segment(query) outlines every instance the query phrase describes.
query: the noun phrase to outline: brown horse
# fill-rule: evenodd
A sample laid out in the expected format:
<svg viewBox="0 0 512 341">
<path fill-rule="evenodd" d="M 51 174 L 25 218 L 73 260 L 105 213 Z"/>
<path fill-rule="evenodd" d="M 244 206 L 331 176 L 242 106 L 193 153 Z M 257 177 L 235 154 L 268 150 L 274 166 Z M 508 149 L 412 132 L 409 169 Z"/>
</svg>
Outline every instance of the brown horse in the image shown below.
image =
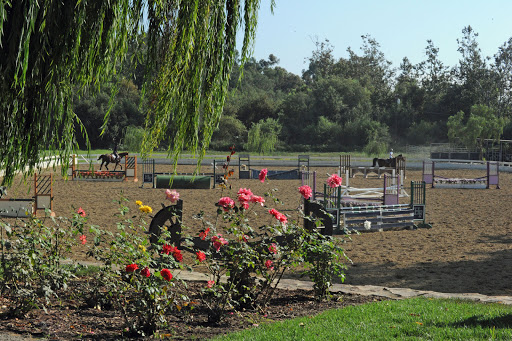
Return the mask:
<svg viewBox="0 0 512 341">
<path fill-rule="evenodd" d="M 406 159 L 400 153 L 397 157 L 388 159 L 384 159 L 374 158 L 372 167 L 375 167 L 378 163 L 378 167 L 388 167 L 395 168 L 396 166 L 397 160 L 404 160 Z"/>
<path fill-rule="evenodd" d="M 109 163 L 115 163 L 115 165 L 114 172 L 119 164 L 120 167 L 122 171 L 122 166 L 120 162 L 122 158 L 128 155 L 127 151 L 122 153 L 118 153 L 118 158 L 117 160 L 113 154 L 103 154 L 98 157 L 98 160 L 102 159 L 102 162 L 99 169 L 101 170 L 104 163 L 106 168 L 108 171 L 108 167 Z"/>
</svg>

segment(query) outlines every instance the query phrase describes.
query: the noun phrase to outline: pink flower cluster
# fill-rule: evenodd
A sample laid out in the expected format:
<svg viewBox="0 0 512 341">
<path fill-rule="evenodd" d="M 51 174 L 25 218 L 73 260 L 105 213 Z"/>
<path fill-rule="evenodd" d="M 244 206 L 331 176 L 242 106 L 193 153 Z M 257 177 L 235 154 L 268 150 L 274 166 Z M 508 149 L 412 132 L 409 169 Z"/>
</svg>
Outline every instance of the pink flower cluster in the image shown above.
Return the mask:
<svg viewBox="0 0 512 341">
<path fill-rule="evenodd" d="M 269 213 L 275 217 L 278 220 L 282 223 L 285 224 L 287 223 L 287 217 L 283 214 L 279 212 L 275 209 L 271 209 L 270 211 L 269 209 Z"/>
<path fill-rule="evenodd" d="M 258 203 L 262 206 L 264 205 L 265 200 L 264 198 L 260 196 L 254 195 L 250 189 L 244 188 L 240 188 L 240 189 L 237 194 L 238 196 L 238 200 L 244 209 L 248 209 L 249 207 L 249 202 Z"/>
<path fill-rule="evenodd" d="M 310 186 L 304 185 L 305 186 L 301 186 L 298 188 L 300 193 L 304 198 L 305 199 L 309 199 L 312 195 L 312 188 L 311 190 Z"/>
<path fill-rule="evenodd" d="M 229 197 L 223 197 L 219 199 L 218 205 L 222 207 L 223 207 L 224 211 L 226 212 L 233 208 L 235 206 L 235 202 Z"/>
<path fill-rule="evenodd" d="M 341 184 L 342 186 L 342 178 L 336 174 L 332 174 L 327 180 L 328 185 L 332 188 L 335 188 L 340 186 Z"/>
</svg>

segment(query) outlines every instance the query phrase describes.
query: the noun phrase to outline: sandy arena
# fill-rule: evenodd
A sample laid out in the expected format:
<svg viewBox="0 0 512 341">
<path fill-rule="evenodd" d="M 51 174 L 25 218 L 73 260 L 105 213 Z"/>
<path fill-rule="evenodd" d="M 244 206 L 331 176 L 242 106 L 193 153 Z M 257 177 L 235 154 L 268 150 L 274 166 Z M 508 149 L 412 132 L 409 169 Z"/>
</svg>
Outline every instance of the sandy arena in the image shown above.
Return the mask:
<svg viewBox="0 0 512 341">
<path fill-rule="evenodd" d="M 427 186 L 427 221 L 433 225 L 431 229 L 410 230 L 366 233 L 359 235 L 339 236 L 347 241 L 344 247 L 353 264 L 349 266 L 345 283 L 356 285 L 375 285 L 391 287 L 400 287 L 456 293 L 472 292 L 490 295 L 512 295 L 512 220 L 510 214 L 512 207 L 512 174 L 503 172 L 499 175 L 501 189 L 433 189 Z M 113 182 L 65 181 L 60 175 L 54 175 L 54 210 L 57 215 L 69 216 L 81 206 L 88 215 L 88 223 L 112 230 L 119 219 L 116 215 L 119 206 L 113 202 L 123 196 L 130 200 L 128 205 L 136 212 L 135 200 L 139 200 L 152 207 L 155 213 L 166 202 L 164 189 L 141 188 L 142 168 L 139 164 L 138 171 L 139 182 Z M 277 188 L 275 194 L 284 204 L 275 204 L 267 199 L 267 205 L 288 214 L 291 221 L 299 216 L 296 210 L 302 202 L 297 189 L 300 185 L 300 180 L 270 180 L 263 184 L 256 180 L 239 180 L 236 168 L 235 173 L 229 182 L 233 189 L 212 189 L 178 190 L 184 202 L 184 224 L 190 228 L 188 232 L 195 234 L 200 228 L 193 215 L 203 210 L 213 219 L 216 209 L 214 205 L 222 195 L 234 197 L 240 187 L 250 188 L 258 196 Z M 462 178 L 472 178 L 484 175 L 482 170 L 443 170 L 436 173 L 444 176 Z M 17 181 L 8 191 L 8 198 L 27 198 L 32 196 L 29 187 Z M 351 185 L 355 187 L 382 187 L 382 179 L 358 177 L 351 179 Z M 318 187 L 322 187 L 328 173 L 336 172 L 336 167 L 313 168 L 318 172 Z M 256 226 L 273 222 L 264 208 L 257 208 Z M 413 180 L 421 180 L 421 170 L 408 170 L 406 184 Z M 170 166 L 158 165 L 157 172 L 170 171 Z M 179 166 L 178 171 L 187 172 L 192 170 L 191 166 Z M 75 257 L 83 260 L 83 252 L 77 251 Z"/>
</svg>

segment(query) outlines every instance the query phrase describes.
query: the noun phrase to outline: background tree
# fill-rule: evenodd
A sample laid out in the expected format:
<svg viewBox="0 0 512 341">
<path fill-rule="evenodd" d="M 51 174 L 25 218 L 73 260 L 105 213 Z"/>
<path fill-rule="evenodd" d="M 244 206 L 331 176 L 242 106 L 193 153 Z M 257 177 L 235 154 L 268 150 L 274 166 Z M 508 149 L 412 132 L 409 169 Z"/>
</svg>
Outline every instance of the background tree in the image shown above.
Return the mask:
<svg viewBox="0 0 512 341">
<path fill-rule="evenodd" d="M 466 147 L 471 148 L 477 146 L 482 151 L 483 140 L 488 139 L 499 140 L 503 131 L 506 121 L 503 117 L 497 117 L 491 109 L 484 105 L 475 105 L 472 107 L 468 118 L 466 120 L 464 112 L 460 111 L 456 114 L 449 117 L 447 124 L 448 128 L 448 135 L 451 141 L 455 141 L 460 140 Z"/>
</svg>

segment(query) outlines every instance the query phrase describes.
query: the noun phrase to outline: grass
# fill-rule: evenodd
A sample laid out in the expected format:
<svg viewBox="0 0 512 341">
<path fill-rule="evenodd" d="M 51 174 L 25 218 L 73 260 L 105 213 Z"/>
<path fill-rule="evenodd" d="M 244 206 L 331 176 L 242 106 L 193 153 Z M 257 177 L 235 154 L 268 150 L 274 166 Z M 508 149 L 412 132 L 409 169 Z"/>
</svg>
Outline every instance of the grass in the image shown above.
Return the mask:
<svg viewBox="0 0 512 341">
<path fill-rule="evenodd" d="M 216 340 L 362 340 L 512 340 L 512 307 L 500 304 L 485 304 L 462 300 L 414 298 L 405 300 L 385 301 L 327 311 L 313 317 L 308 317 L 267 324 L 254 328 L 216 338 Z"/>
</svg>

